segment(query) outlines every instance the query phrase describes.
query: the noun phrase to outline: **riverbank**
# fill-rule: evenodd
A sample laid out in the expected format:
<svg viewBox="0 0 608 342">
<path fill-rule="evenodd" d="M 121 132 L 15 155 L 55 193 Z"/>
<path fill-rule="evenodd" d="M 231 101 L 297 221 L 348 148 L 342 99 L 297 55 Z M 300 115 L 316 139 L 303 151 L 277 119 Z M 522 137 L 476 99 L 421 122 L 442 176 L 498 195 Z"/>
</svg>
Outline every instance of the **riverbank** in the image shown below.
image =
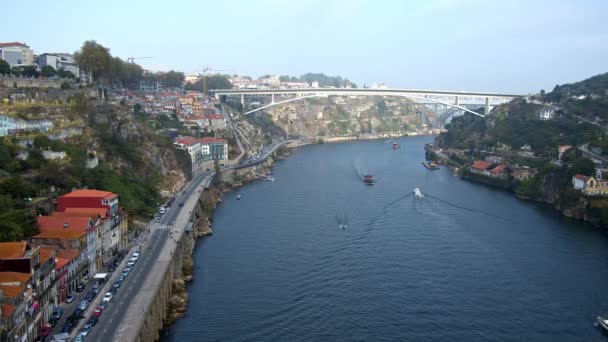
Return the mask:
<svg viewBox="0 0 608 342">
<path fill-rule="evenodd" d="M 264 164 L 261 170 L 248 172 L 234 180 L 230 181 L 225 181 L 213 182 L 209 188 L 202 192 L 198 202 L 197 208 L 193 213 L 194 223 L 193 230 L 194 242 L 182 258 L 181 267 L 181 274 L 177 274 L 174 278 L 172 284 L 172 295 L 170 303 L 167 309 L 167 313 L 166 317 L 163 321 L 163 330 L 167 329 L 186 313 L 188 305 L 188 293 L 187 284 L 193 280 L 194 274 L 195 263 L 192 257 L 195 245 L 200 238 L 204 238 L 213 234 L 213 212 L 221 201 L 225 193 L 232 191 L 253 181 L 259 179 L 259 173 L 265 174 L 269 174 L 275 160 L 280 160 L 290 155 L 287 148 L 285 149 L 279 149 L 269 158 L 269 162 Z M 214 177 L 222 178 L 221 174 Z"/>
<path fill-rule="evenodd" d="M 466 167 L 455 167 L 455 174 L 462 179 L 476 183 L 480 183 L 490 187 L 504 190 L 520 199 L 550 205 L 563 216 L 581 221 L 603 230 L 608 230 L 608 228 L 604 223 L 607 219 L 596 213 L 600 208 L 608 208 L 608 199 L 600 197 L 587 197 L 570 187 L 569 183 L 564 187 L 564 175 L 557 171 L 548 171 L 534 176 L 524 181 L 527 187 L 523 188 L 526 192 L 521 187 L 522 181 L 517 181 L 510 176 L 503 179 L 494 178 L 469 172 Z M 427 159 L 437 160 L 449 167 L 463 164 L 463 160 L 454 161 L 447 155 L 440 151 L 426 150 Z"/>
</svg>

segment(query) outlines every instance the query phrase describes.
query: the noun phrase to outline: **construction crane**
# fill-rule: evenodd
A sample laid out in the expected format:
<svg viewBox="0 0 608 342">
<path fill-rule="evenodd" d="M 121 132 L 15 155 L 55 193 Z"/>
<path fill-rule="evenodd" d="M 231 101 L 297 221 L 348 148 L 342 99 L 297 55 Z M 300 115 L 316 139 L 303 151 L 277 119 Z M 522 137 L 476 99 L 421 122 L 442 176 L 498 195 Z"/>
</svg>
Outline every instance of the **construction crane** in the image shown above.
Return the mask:
<svg viewBox="0 0 608 342">
<path fill-rule="evenodd" d="M 215 72 L 219 72 L 232 71 L 230 70 L 221 70 L 213 69 L 207 66 L 205 66 L 202 70 L 202 72 L 199 72 L 199 76 L 201 77 L 202 83 L 202 90 L 203 94 L 206 94 L 207 90 L 206 81 L 206 74 L 211 71 Z"/>
<path fill-rule="evenodd" d="M 134 60 L 139 59 L 148 59 L 153 57 L 145 56 L 143 57 L 128 57 L 127 59 L 128 63 L 134 64 Z"/>
</svg>

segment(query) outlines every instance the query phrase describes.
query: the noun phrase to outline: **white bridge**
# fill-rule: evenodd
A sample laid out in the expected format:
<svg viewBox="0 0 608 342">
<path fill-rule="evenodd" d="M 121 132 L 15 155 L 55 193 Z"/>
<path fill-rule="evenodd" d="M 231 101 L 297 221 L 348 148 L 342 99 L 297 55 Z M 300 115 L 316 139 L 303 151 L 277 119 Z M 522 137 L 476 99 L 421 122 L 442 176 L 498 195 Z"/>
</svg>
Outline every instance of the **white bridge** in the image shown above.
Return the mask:
<svg viewBox="0 0 608 342">
<path fill-rule="evenodd" d="M 523 95 L 495 93 L 456 91 L 419 90 L 415 89 L 386 89 L 354 88 L 299 88 L 295 89 L 249 89 L 211 90 L 217 99 L 230 96 L 240 96 L 241 104 L 245 109 L 245 97 L 271 97 L 271 103 L 249 111 L 244 114 L 249 114 L 270 107 L 293 101 L 309 98 L 335 96 L 395 96 L 408 98 L 414 100 L 418 103 L 435 104 L 439 104 L 454 108 L 480 116 L 484 116 L 463 106 L 468 105 L 475 105 L 484 106 L 486 114 L 493 107 L 510 101 L 514 99 L 523 97 Z M 287 97 L 291 97 L 285 100 L 275 101 L 276 97 Z"/>
</svg>

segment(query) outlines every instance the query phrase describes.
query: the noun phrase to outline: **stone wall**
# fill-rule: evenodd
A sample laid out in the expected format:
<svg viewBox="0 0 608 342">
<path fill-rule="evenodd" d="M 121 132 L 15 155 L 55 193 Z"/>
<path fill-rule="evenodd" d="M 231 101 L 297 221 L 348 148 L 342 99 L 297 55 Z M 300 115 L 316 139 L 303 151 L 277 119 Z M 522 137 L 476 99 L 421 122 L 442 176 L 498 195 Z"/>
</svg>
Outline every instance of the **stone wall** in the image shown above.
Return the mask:
<svg viewBox="0 0 608 342">
<path fill-rule="evenodd" d="M 22 77 L 0 76 L 0 87 L 9 88 L 54 88 L 59 89 L 64 82 L 70 82 L 62 79 L 50 79 Z"/>
</svg>

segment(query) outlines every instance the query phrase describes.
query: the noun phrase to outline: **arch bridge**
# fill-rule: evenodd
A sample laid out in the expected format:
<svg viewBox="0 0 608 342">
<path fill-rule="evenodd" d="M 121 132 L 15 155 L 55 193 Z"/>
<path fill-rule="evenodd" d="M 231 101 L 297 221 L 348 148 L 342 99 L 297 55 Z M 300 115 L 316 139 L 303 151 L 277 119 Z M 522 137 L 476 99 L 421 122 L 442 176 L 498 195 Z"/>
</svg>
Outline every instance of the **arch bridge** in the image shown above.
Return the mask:
<svg viewBox="0 0 608 342">
<path fill-rule="evenodd" d="M 498 93 L 474 92 L 465 92 L 433 90 L 403 89 L 337 88 L 298 88 L 296 89 L 245 89 L 211 90 L 217 99 L 236 96 L 240 98 L 241 103 L 244 109 L 246 98 L 257 97 L 270 97 L 270 104 L 245 112 L 247 115 L 274 106 L 303 99 L 333 96 L 391 96 L 404 97 L 415 101 L 421 104 L 440 104 L 483 117 L 484 115 L 464 107 L 468 105 L 484 106 L 486 114 L 493 107 L 510 101 L 514 99 L 523 97 L 522 95 Z M 282 100 L 281 97 L 290 97 Z"/>
</svg>

